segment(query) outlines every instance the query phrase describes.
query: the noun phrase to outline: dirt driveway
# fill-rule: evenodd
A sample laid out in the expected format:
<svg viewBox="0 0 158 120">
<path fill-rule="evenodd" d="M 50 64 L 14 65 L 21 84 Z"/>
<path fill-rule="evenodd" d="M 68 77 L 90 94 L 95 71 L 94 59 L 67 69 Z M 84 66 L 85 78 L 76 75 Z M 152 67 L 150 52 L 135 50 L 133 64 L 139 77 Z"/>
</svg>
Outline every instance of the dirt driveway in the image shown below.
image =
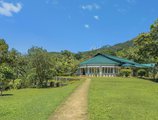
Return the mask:
<svg viewBox="0 0 158 120">
<path fill-rule="evenodd" d="M 87 120 L 88 118 L 87 108 L 88 102 L 88 92 L 91 80 L 90 79 L 86 79 L 84 83 L 77 88 L 70 96 L 62 106 L 57 109 L 55 113 L 48 119 L 50 120 Z"/>
</svg>

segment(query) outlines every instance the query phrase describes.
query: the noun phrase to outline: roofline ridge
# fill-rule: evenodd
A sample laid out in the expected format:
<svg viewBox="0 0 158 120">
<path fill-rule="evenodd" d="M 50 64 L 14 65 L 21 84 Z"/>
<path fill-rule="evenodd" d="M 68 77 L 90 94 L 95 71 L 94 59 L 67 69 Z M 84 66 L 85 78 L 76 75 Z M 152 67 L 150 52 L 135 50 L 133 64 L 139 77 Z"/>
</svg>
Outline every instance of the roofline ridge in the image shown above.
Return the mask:
<svg viewBox="0 0 158 120">
<path fill-rule="evenodd" d="M 118 62 L 122 64 L 125 62 L 121 62 L 120 60 L 117 60 L 106 55 L 109 55 L 107 54 L 103 54 L 105 57 L 110 59 L 116 62 Z"/>
<path fill-rule="evenodd" d="M 97 55 L 102 55 L 102 56 L 107 58 L 111 60 L 116 62 L 121 63 L 123 64 L 124 63 L 120 61 L 107 56 L 108 54 L 97 53 L 94 57 L 99 56 Z"/>
<path fill-rule="evenodd" d="M 121 58 L 121 57 L 114 56 L 109 54 L 101 54 L 101 53 L 97 53 L 104 56 L 105 57 L 110 59 L 123 64 L 127 62 L 121 62 L 121 60 L 116 60 L 117 59 L 111 58 L 111 57 L 116 57 L 117 58 L 125 60 L 130 61 L 134 63 L 129 63 L 129 64 L 141 64 L 134 61 L 128 60 L 129 59 Z M 110 57 L 111 56 L 111 57 Z"/>
</svg>

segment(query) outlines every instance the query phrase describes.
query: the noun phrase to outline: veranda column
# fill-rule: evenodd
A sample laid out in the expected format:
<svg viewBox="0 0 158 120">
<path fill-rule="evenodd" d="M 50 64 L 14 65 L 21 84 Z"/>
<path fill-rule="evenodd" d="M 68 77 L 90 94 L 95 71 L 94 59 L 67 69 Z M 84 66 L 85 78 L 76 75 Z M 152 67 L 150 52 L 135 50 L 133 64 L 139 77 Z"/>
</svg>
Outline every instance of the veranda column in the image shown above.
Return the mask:
<svg viewBox="0 0 158 120">
<path fill-rule="evenodd" d="M 99 69 L 99 76 L 102 76 L 102 66 L 100 66 Z"/>
<path fill-rule="evenodd" d="M 90 71 L 88 66 L 87 71 L 87 75 L 89 76 Z"/>
<path fill-rule="evenodd" d="M 113 67 L 113 76 L 115 76 L 115 67 Z"/>
</svg>

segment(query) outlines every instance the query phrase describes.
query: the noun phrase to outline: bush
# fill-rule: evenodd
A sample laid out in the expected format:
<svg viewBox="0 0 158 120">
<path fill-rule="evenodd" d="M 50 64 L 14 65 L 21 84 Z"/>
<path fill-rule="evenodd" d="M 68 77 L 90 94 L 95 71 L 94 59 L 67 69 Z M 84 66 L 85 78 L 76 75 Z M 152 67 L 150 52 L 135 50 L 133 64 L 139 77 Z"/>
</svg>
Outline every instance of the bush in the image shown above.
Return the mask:
<svg viewBox="0 0 158 120">
<path fill-rule="evenodd" d="M 120 76 L 127 77 L 128 77 L 132 74 L 132 70 L 130 69 L 121 69 L 120 74 Z"/>
<path fill-rule="evenodd" d="M 142 77 L 146 75 L 147 74 L 146 70 L 142 69 L 139 69 L 138 72 L 138 76 Z"/>
<path fill-rule="evenodd" d="M 28 83 L 27 83 L 29 87 L 35 88 L 39 86 L 36 84 L 38 84 L 37 80 L 37 76 L 35 72 L 33 71 L 29 72 L 31 73 L 27 73 L 29 74 L 25 77 L 27 78 L 23 78 L 26 79 Z"/>
<path fill-rule="evenodd" d="M 15 81 L 14 79 L 14 83 L 12 80 L 9 84 L 9 88 L 12 89 L 19 89 L 24 88 L 24 86 L 21 79 L 16 79 Z"/>
</svg>

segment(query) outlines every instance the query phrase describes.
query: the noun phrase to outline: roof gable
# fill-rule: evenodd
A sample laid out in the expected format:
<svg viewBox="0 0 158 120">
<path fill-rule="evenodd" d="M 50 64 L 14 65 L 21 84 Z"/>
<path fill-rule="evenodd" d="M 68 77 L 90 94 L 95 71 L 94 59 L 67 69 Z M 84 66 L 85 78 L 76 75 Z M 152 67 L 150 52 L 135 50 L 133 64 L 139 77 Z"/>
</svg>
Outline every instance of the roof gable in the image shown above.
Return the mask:
<svg viewBox="0 0 158 120">
<path fill-rule="evenodd" d="M 135 67 L 146 68 L 153 67 L 156 65 L 154 64 L 140 64 L 130 60 L 114 56 L 105 54 L 101 54 L 99 53 L 97 54 L 93 57 L 92 58 L 81 63 L 80 64 L 81 66 L 86 65 L 117 65 L 125 67 Z"/>
<path fill-rule="evenodd" d="M 109 58 L 124 64 L 126 63 L 127 64 L 138 64 L 136 62 L 126 59 L 114 56 L 105 54 L 104 56 L 109 57 Z"/>
<path fill-rule="evenodd" d="M 119 65 L 120 63 L 116 61 L 106 57 L 105 56 L 101 54 L 98 54 L 96 55 L 92 58 L 81 63 L 80 65 L 89 65 L 87 64 L 91 65 L 89 64 L 94 65 L 99 65 L 97 64 L 106 65 Z"/>
</svg>

